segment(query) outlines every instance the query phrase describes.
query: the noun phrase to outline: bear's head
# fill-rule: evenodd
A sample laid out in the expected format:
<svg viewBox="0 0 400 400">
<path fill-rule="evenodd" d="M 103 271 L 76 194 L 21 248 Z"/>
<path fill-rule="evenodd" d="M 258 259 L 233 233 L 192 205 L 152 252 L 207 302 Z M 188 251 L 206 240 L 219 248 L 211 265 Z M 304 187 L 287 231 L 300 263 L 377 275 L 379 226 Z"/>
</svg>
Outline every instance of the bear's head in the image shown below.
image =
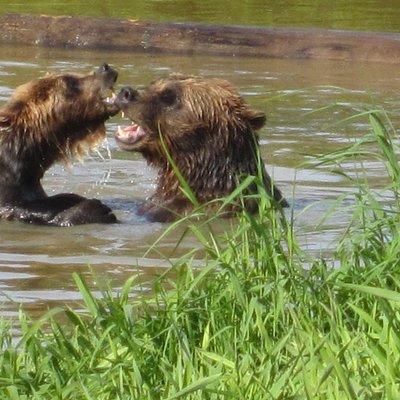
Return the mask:
<svg viewBox="0 0 400 400">
<path fill-rule="evenodd" d="M 122 149 L 141 152 L 150 163 L 157 165 L 165 163 L 165 157 L 160 136 L 162 136 L 166 146 L 175 158 L 188 157 L 194 158 L 198 157 L 200 162 L 205 162 L 211 157 L 217 156 L 221 158 L 238 155 L 252 147 L 257 140 L 257 132 L 265 123 L 265 114 L 250 108 L 239 94 L 227 81 L 220 79 L 210 79 L 199 77 L 174 74 L 166 78 L 157 80 L 144 89 L 138 90 L 128 87 L 122 89 L 116 99 L 116 103 L 127 117 L 131 120 L 132 124 L 124 128 L 119 128 L 116 134 L 116 141 Z"/>
<path fill-rule="evenodd" d="M 3 152 L 7 150 L 18 155 L 18 159 L 25 158 L 32 160 L 39 160 L 44 171 L 56 160 L 68 160 L 73 156 L 80 156 L 85 149 L 94 145 L 105 136 L 105 129 L 104 122 L 111 116 L 118 112 L 118 108 L 106 98 L 117 78 L 117 71 L 105 64 L 89 75 L 67 74 L 48 75 L 42 78 L 34 80 L 20 86 L 15 90 L 7 104 L 0 109 L 0 145 Z"/>
</svg>

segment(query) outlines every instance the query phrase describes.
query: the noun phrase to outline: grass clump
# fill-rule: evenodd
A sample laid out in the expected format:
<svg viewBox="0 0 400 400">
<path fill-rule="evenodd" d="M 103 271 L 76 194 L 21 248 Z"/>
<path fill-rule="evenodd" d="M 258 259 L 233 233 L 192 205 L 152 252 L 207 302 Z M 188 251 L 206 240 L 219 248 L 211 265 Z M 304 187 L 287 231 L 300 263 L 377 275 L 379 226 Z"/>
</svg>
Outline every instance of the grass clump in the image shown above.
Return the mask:
<svg viewBox="0 0 400 400">
<path fill-rule="evenodd" d="M 61 310 L 53 310 L 40 321 L 31 324 L 21 312 L 21 338 L 13 342 L 10 328 L 3 323 L 0 327 L 0 399 L 191 399 L 400 399 L 400 209 L 397 194 L 400 182 L 400 169 L 391 135 L 377 114 L 371 114 L 372 133 L 364 140 L 369 146 L 373 140 L 380 152 L 374 152 L 387 166 L 389 182 L 386 192 L 392 193 L 393 201 L 381 202 L 378 195 L 362 185 L 355 197 L 354 218 L 331 260 L 307 256 L 298 247 L 293 232 L 293 226 L 270 201 L 260 185 L 260 211 L 258 215 L 240 214 L 233 230 L 218 238 L 209 230 L 204 231 L 198 222 L 187 227 L 198 237 L 207 256 L 204 267 L 197 269 L 191 268 L 190 255 L 177 262 L 169 272 L 155 280 L 152 295 L 138 299 L 129 298 L 136 279 L 130 278 L 117 296 L 107 292 L 100 299 L 95 298 L 79 274 L 74 277 L 86 305 L 85 313 L 63 310 L 70 324 L 59 324 L 53 315 Z M 337 160 L 364 151 L 364 146 L 358 143 L 333 157 Z M 327 163 L 333 156 L 329 155 L 322 162 Z"/>
</svg>

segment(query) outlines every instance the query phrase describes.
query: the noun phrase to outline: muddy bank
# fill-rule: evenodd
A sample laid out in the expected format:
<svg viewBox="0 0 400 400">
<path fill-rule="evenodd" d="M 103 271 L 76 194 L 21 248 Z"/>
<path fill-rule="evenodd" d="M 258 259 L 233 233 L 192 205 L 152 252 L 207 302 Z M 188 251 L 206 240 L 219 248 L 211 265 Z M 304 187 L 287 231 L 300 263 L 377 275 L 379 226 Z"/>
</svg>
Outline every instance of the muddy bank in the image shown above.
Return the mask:
<svg viewBox="0 0 400 400">
<path fill-rule="evenodd" d="M 364 61 L 394 63 L 400 63 L 400 34 L 311 29 L 295 29 L 210 25 L 191 23 L 159 23 L 144 21 L 93 18 L 87 17 L 60 17 L 7 14 L 0 17 L 1 30 L 0 35 L 0 44 L 22 44 L 49 47 L 128 51 L 183 54 L 207 54 L 224 56 L 278 58 L 323 59 L 350 61 Z"/>
</svg>

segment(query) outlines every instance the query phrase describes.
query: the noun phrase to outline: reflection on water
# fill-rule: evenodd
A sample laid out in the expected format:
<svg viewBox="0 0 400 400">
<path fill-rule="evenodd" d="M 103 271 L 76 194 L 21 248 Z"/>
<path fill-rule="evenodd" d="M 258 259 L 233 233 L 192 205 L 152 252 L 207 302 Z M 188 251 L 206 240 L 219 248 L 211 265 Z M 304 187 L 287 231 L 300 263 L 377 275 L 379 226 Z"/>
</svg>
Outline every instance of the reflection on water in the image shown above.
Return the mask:
<svg viewBox="0 0 400 400">
<path fill-rule="evenodd" d="M 173 72 L 225 77 L 234 83 L 252 105 L 267 112 L 268 120 L 267 127 L 261 132 L 262 155 L 279 186 L 293 203 L 297 229 L 301 241 L 308 250 L 314 252 L 326 251 L 348 223 L 348 213 L 344 204 L 340 212 L 319 227 L 318 222 L 325 211 L 338 196 L 352 192 L 352 185 L 341 176 L 330 173 L 325 169 L 308 167 L 296 168 L 309 160 L 309 156 L 335 150 L 362 136 L 370 129 L 363 119 L 338 125 L 340 120 L 371 107 L 383 107 L 393 112 L 395 125 L 398 118 L 400 84 L 397 67 L 389 65 L 352 64 L 303 60 L 273 60 L 170 56 L 33 49 L 21 47 L 0 47 L 0 101 L 4 102 L 17 85 L 50 71 L 68 71 L 87 72 L 106 60 L 120 71 L 119 84 L 142 85 L 157 77 Z M 89 273 L 92 269 L 101 283 L 109 279 L 116 288 L 134 271 L 139 271 L 145 276 L 153 275 L 166 266 L 177 237 L 170 236 L 151 254 L 142 258 L 148 248 L 165 229 L 165 225 L 149 223 L 135 215 L 135 201 L 146 198 L 154 188 L 154 173 L 137 154 L 118 151 L 111 134 L 122 120 L 116 116 L 108 124 L 109 139 L 100 150 L 100 154 L 93 154 L 82 164 L 76 164 L 71 170 L 57 165 L 46 175 L 44 184 L 48 192 L 70 191 L 103 199 L 114 208 L 122 223 L 109 226 L 85 226 L 68 229 L 32 226 L 16 223 L 0 222 L 0 300 L 3 304 L 2 314 L 13 314 L 21 302 L 29 310 L 38 312 L 50 305 L 76 301 L 77 295 L 71 276 L 72 272 Z M 373 186 L 381 187 L 382 166 L 372 160 L 364 159 L 363 165 Z M 361 165 L 348 163 L 343 166 L 348 173 L 356 174 Z M 187 239 L 180 254 L 196 245 L 194 241 Z"/>
</svg>

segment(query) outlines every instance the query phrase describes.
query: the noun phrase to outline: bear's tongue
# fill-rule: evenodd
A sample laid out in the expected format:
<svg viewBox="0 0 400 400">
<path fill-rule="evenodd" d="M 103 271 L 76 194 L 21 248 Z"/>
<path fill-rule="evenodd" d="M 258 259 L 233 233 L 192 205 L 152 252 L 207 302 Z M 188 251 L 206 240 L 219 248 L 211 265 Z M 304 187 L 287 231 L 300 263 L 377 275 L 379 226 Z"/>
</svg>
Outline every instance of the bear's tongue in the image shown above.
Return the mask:
<svg viewBox="0 0 400 400">
<path fill-rule="evenodd" d="M 118 140 L 127 144 L 133 144 L 140 140 L 142 137 L 146 135 L 146 133 L 142 127 L 137 124 L 133 123 L 132 124 L 126 127 L 122 128 L 119 126 L 116 134 L 116 137 Z"/>
</svg>

